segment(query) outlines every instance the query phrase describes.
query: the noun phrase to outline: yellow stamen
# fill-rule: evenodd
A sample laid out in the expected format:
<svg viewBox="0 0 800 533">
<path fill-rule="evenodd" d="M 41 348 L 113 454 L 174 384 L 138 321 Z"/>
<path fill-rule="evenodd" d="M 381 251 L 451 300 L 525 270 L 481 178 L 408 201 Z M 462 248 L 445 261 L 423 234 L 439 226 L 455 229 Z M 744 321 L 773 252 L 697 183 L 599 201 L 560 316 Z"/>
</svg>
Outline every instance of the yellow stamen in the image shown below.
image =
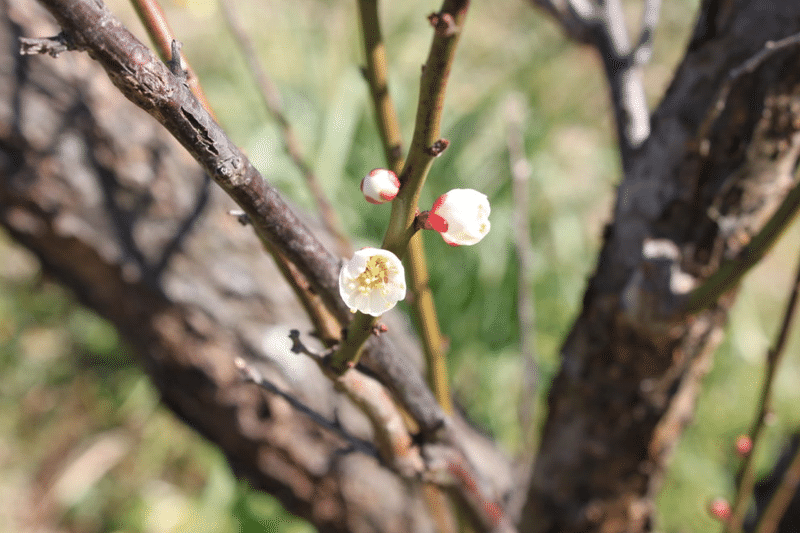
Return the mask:
<svg viewBox="0 0 800 533">
<path fill-rule="evenodd" d="M 386 285 L 388 284 L 392 269 L 388 262 L 387 258 L 378 255 L 374 255 L 368 261 L 365 270 L 357 277 L 355 281 L 361 294 L 368 294 L 378 289 L 386 292 Z"/>
</svg>

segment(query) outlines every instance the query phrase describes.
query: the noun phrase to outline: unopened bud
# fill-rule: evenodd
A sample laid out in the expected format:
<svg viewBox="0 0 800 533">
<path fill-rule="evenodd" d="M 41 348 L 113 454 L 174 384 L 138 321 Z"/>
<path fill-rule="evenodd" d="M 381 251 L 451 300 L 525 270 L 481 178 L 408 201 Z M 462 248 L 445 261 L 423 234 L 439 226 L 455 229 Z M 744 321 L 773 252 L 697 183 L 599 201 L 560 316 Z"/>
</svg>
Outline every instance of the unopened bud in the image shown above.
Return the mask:
<svg viewBox="0 0 800 533">
<path fill-rule="evenodd" d="M 439 216 L 445 220 L 447 224 L 446 230 L 440 232 L 445 242 L 453 246 L 464 245 L 473 245 L 479 242 L 489 232 L 491 225 L 488 219 L 490 212 L 490 206 L 487 196 L 472 189 L 454 189 L 438 198 L 431 209 L 431 213 Z"/>
<path fill-rule="evenodd" d="M 735 442 L 735 446 L 737 454 L 741 457 L 747 457 L 751 452 L 753 447 L 753 443 L 751 438 L 747 435 L 740 435 Z"/>
<path fill-rule="evenodd" d="M 729 502 L 723 498 L 716 498 L 710 502 L 708 510 L 711 515 L 723 522 L 727 522 L 730 518 L 732 511 Z"/>
<path fill-rule="evenodd" d="M 367 174 L 361 181 L 360 188 L 368 202 L 375 204 L 381 204 L 393 200 L 399 192 L 400 184 L 399 180 L 396 174 L 390 170 L 384 169 L 374 169 Z"/>
</svg>

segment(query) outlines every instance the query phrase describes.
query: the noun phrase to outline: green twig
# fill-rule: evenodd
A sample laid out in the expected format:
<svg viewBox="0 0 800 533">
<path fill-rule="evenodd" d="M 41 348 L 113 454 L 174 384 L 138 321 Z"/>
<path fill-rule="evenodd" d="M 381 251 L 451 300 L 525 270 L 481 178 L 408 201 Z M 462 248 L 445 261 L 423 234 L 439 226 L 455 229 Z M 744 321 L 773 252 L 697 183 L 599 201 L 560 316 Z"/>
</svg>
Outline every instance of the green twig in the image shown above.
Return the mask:
<svg viewBox="0 0 800 533">
<path fill-rule="evenodd" d="M 423 347 L 426 359 L 428 382 L 435 396 L 445 413 L 452 414 L 453 408 L 446 357 L 445 344 L 439 325 L 436 309 L 429 283 L 429 278 L 422 235 L 415 235 L 409 243 L 407 260 L 413 297 L 412 304 L 423 342 Z"/>
<path fill-rule="evenodd" d="M 766 418 L 771 406 L 771 395 L 777 369 L 780 363 L 785 349 L 786 343 L 796 310 L 798 297 L 800 290 L 800 262 L 797 269 L 791 293 L 784 312 L 781 326 L 775 344 L 767 353 L 767 364 L 764 381 L 759 400 L 759 408 L 749 434 L 753 447 L 744 459 L 737 477 L 737 487 L 736 496 L 732 507 L 731 518 L 727 521 L 723 530 L 724 533 L 741 533 L 744 519 L 752 493 L 755 481 L 754 464 L 755 451 L 759 444 L 765 425 Z"/>
<path fill-rule="evenodd" d="M 400 192 L 392 203 L 392 212 L 382 246 L 399 257 L 403 257 L 416 230 L 414 222 L 418 209 L 419 194 L 434 159 L 446 144 L 439 139 L 441 118 L 447 82 L 469 3 L 467 0 L 445 0 L 440 12 L 429 17 L 435 33 L 427 61 L 423 67 L 415 128 L 408 156 L 399 179 L 401 183 Z M 335 371 L 342 372 L 359 360 L 364 344 L 376 325 L 377 318 L 357 312 L 337 353 L 333 355 L 332 364 Z M 375 23 L 368 33 L 372 43 L 380 37 L 379 26 Z M 385 55 L 370 53 L 379 59 L 385 64 Z M 371 50 L 379 50 L 383 46 L 373 46 Z M 377 22 L 376 7 L 373 21 Z"/>
<path fill-rule="evenodd" d="M 378 13 L 378 0 L 358 0 L 362 33 L 365 48 L 366 64 L 364 75 L 368 83 L 375 110 L 376 119 L 385 153 L 388 168 L 399 174 L 403 166 L 402 143 L 399 123 L 392 98 L 388 88 L 388 66 Z"/>
<path fill-rule="evenodd" d="M 452 404 L 444 343 L 429 283 L 429 277 L 422 236 L 416 235 L 409 241 L 406 265 L 410 280 L 410 288 L 413 296 L 411 303 L 422 339 L 428 374 L 428 382 L 436 398 L 446 413 L 452 414 Z M 369 86 L 388 167 L 399 175 L 403 170 L 402 143 L 399 122 L 388 87 L 388 65 L 380 28 L 377 0 L 358 0 L 367 65 L 364 72 Z"/>
<path fill-rule="evenodd" d="M 780 484 L 773 494 L 770 501 L 758 522 L 755 533 L 774 533 L 777 529 L 797 490 L 800 482 L 800 446 L 794 456 L 789 466 L 784 473 Z"/>
<path fill-rule="evenodd" d="M 403 170 L 399 177 L 401 184 L 400 192 L 392 204 L 392 214 L 382 247 L 391 250 L 404 250 L 407 245 L 403 238 L 413 223 L 416 212 L 419 194 L 434 159 L 439 153 L 434 148 L 439 139 L 441 119 L 447 82 L 469 3 L 467 0 L 445 0 L 441 11 L 429 17 L 435 29 L 435 34 L 428 58 L 423 68 L 414 134 Z"/>
</svg>

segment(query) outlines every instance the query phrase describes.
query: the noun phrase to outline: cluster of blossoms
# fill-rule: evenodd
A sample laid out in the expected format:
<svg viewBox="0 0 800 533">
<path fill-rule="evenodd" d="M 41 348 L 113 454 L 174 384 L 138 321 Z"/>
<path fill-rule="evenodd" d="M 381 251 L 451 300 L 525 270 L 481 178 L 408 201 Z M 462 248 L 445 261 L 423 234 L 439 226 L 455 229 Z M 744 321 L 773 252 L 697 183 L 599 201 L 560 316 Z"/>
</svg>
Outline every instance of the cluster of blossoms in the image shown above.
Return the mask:
<svg viewBox="0 0 800 533">
<path fill-rule="evenodd" d="M 406 289 L 404 270 L 400 259 L 390 251 L 374 248 L 365 248 L 356 252 L 352 258 L 343 265 L 339 278 L 340 295 L 353 312 L 357 311 L 374 316 L 379 316 L 395 306 L 397 302 L 405 297 Z M 476 244 L 488 234 L 491 226 L 489 221 L 490 207 L 487 196 L 473 189 L 454 189 L 439 197 L 430 210 L 419 215 L 423 228 L 438 231 L 446 243 L 452 246 Z M 400 183 L 395 173 L 384 169 L 374 169 L 361 181 L 360 188 L 367 201 L 374 204 L 380 204 L 391 201 L 398 195 Z"/>
</svg>

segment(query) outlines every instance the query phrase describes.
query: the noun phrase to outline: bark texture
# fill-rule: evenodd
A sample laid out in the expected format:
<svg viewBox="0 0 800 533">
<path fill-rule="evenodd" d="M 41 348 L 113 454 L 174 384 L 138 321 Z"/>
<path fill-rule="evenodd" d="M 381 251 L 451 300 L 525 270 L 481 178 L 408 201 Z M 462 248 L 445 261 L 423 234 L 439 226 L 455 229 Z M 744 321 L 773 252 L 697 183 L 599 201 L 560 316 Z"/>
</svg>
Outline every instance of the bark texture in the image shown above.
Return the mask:
<svg viewBox="0 0 800 533">
<path fill-rule="evenodd" d="M 290 352 L 289 329 L 298 328 L 307 340 L 311 328 L 300 305 L 249 226 L 244 228 L 228 211 L 237 207 L 204 173 L 180 145 L 156 121 L 124 99 L 95 62 L 84 53 L 65 53 L 56 58 L 19 55 L 19 38 L 54 35 L 60 30 L 36 3 L 23 0 L 1 0 L 0 13 L 0 222 L 14 238 L 37 254 L 46 270 L 73 290 L 80 300 L 113 322 L 136 351 L 166 403 L 180 417 L 223 450 L 236 474 L 279 498 L 289 510 L 313 523 L 321 531 L 434 531 L 419 479 L 405 480 L 383 464 L 369 422 L 346 397 L 338 393 L 310 358 Z M 478 464 L 491 484 L 504 477 L 497 494 L 507 493 L 511 478 L 507 460 L 488 441 L 456 419 L 451 429 L 463 439 L 472 463 Z M 284 398 L 243 382 L 233 363 L 237 355 L 249 360 L 274 386 L 305 406 L 299 409 Z M 398 371 L 419 373 L 419 356 L 403 320 L 389 324 L 406 363 Z M 325 241 L 327 236 L 310 218 L 304 222 Z"/>
<path fill-rule="evenodd" d="M 300 306 L 254 235 L 226 212 L 236 206 L 205 175 L 159 124 L 124 100 L 94 62 L 84 54 L 64 54 L 58 59 L 18 56 L 18 37 L 54 35 L 58 30 L 34 3 L 24 0 L 0 0 L 0 222 L 15 238 L 37 254 L 47 270 L 72 289 L 83 302 L 113 321 L 134 347 L 169 407 L 223 450 L 237 474 L 278 497 L 288 509 L 310 520 L 321 531 L 434 531 L 419 480 L 403 479 L 382 463 L 368 421 L 329 382 L 310 359 L 289 352 L 288 330 L 310 330 Z M 686 292 L 714 274 L 725 261 L 740 254 L 792 188 L 800 146 L 800 76 L 797 46 L 781 49 L 731 79 L 729 75 L 772 41 L 800 31 L 800 3 L 774 0 L 706 0 L 682 65 L 651 121 L 651 137 L 629 155 L 614 214 L 581 313 L 562 349 L 563 364 L 550 392 L 550 409 L 520 523 L 523 532 L 637 532 L 651 529 L 653 497 L 669 457 L 691 412 L 700 381 L 721 333 L 733 295 L 715 295 L 702 312 L 686 313 Z M 457 438 L 482 477 L 461 479 L 463 485 L 492 485 L 474 492 L 495 493 L 501 502 L 512 496 L 510 464 L 487 442 L 456 420 L 448 438 Z M 255 362 L 271 383 L 335 425 L 322 423 L 281 397 L 242 383 L 232 361 L 237 354 Z M 398 359 L 394 376 L 415 372 L 412 341 L 401 337 L 391 344 L 412 352 Z M 420 408 L 416 417 L 428 434 L 435 434 L 442 421 L 439 410 Z M 302 246 L 293 251 L 309 276 L 320 266 L 304 260 Z M 325 259 L 324 274 L 313 281 L 330 290 L 330 258 Z M 715 111 L 721 86 L 731 86 L 724 110 Z M 206 127 L 189 123 L 187 138 Z"/>
<path fill-rule="evenodd" d="M 549 412 L 523 515 L 522 530 L 537 532 L 641 532 L 652 528 L 653 500 L 666 464 L 691 413 L 699 384 L 721 335 L 733 294 L 715 295 L 701 312 L 687 313 L 684 292 L 711 276 L 725 260 L 738 255 L 775 211 L 797 180 L 794 173 L 800 151 L 800 73 L 797 69 L 798 47 L 792 46 L 769 55 L 755 67 L 730 78 L 732 72 L 765 48 L 766 41 L 780 39 L 800 31 L 800 3 L 757 0 L 705 1 L 686 54 L 664 98 L 652 116 L 652 135 L 631 159 L 630 168 L 619 187 L 613 222 L 607 227 L 604 245 L 584 300 L 583 309 L 562 349 L 562 366 L 549 394 Z M 731 90 L 721 113 L 714 112 L 721 87 L 727 83 Z"/>
</svg>

